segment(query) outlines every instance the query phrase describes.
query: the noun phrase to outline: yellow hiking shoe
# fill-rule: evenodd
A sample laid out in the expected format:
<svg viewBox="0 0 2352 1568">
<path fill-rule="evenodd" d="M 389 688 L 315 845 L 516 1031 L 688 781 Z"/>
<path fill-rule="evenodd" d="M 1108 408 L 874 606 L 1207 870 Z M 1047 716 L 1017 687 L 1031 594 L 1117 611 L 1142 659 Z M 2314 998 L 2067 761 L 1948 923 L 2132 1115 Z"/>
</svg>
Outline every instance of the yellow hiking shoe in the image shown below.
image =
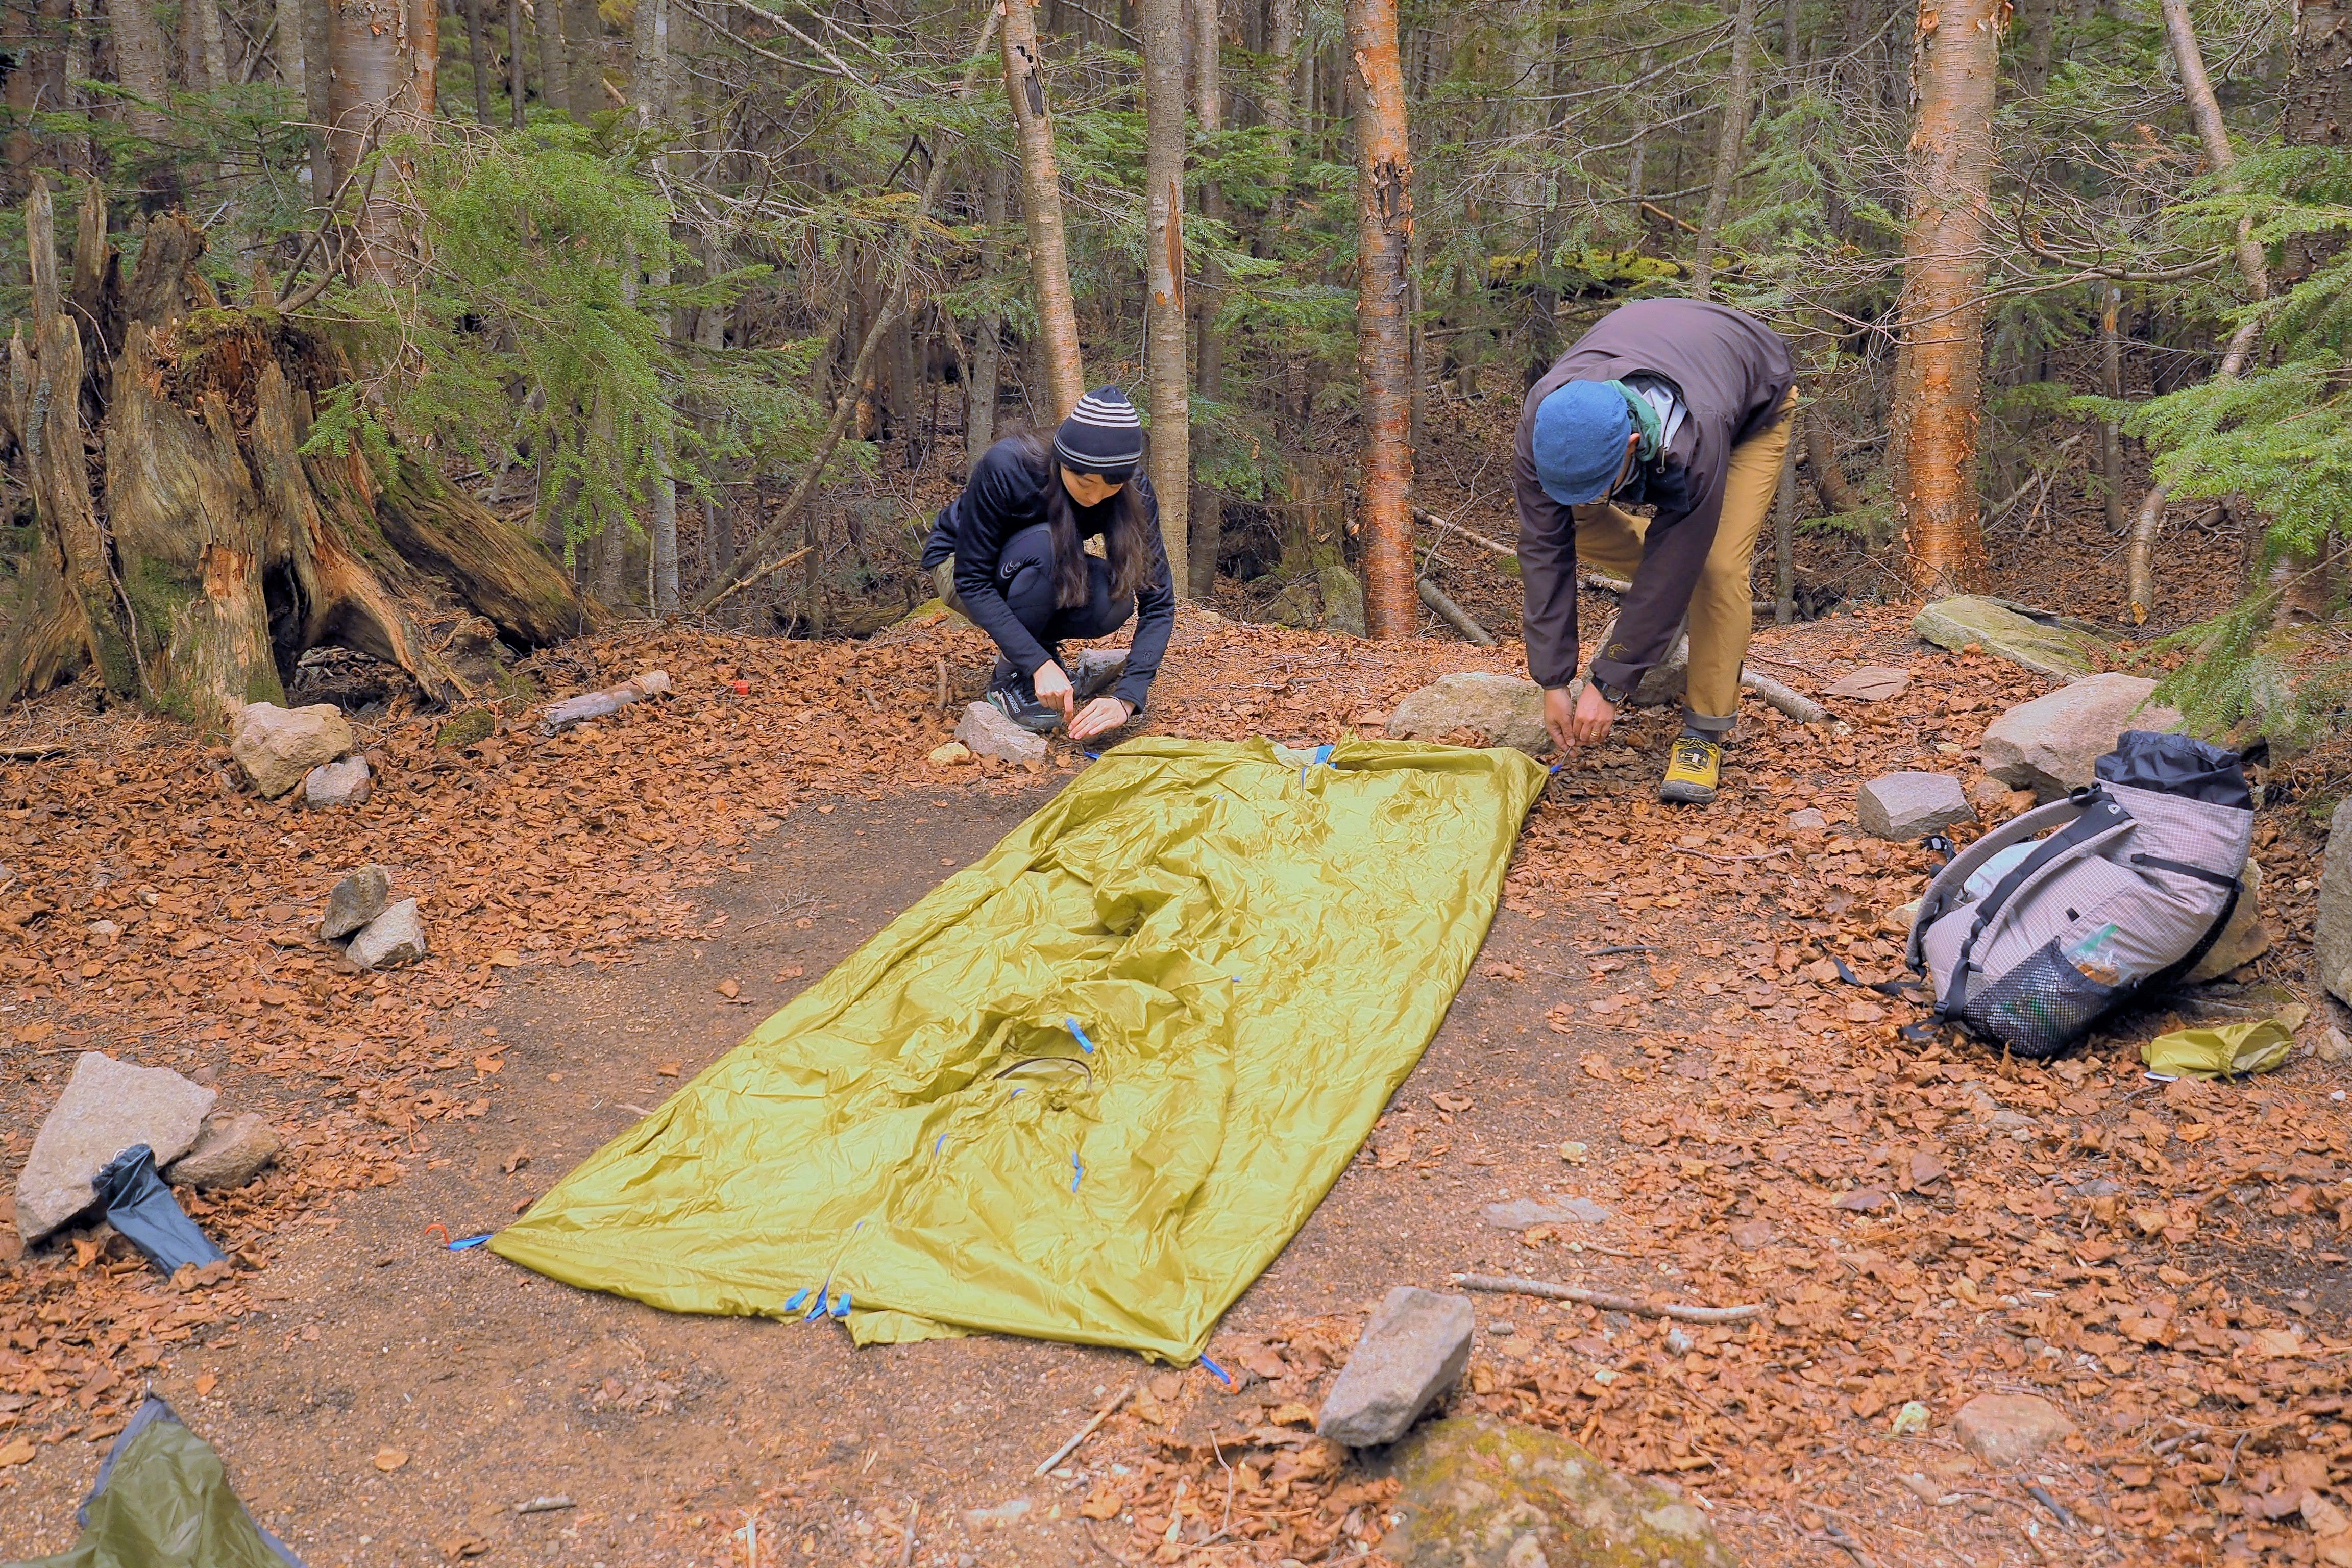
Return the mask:
<svg viewBox="0 0 2352 1568">
<path fill-rule="evenodd" d="M 1714 801 L 1719 781 L 1722 749 L 1717 743 L 1685 734 L 1675 740 L 1658 796 L 1666 803 L 1701 805 Z"/>
</svg>

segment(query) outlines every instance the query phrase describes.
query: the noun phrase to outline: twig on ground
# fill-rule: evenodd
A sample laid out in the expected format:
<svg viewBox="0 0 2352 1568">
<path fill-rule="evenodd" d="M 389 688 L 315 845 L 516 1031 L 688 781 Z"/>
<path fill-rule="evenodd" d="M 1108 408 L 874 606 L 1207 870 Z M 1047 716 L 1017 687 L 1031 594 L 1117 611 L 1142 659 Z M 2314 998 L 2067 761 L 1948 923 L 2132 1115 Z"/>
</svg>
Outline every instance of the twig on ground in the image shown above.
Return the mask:
<svg viewBox="0 0 2352 1568">
<path fill-rule="evenodd" d="M 1743 1321 L 1761 1315 L 1766 1308 L 1761 1304 L 1714 1307 L 1657 1301 L 1517 1277 L 1501 1277 L 1475 1274 L 1450 1274 L 1448 1281 L 1461 1288 L 1484 1292 L 1521 1294 L 1592 1306 L 1600 1310 L 1706 1324 Z"/>
<path fill-rule="evenodd" d="M 2044 1488 L 2037 1484 L 2027 1484 L 2024 1489 L 2028 1494 L 2049 1510 L 2063 1528 L 2072 1531 L 2077 1528 L 2074 1516 Z"/>
<path fill-rule="evenodd" d="M 11 761 L 30 762 L 46 760 L 65 754 L 68 748 L 62 745 L 24 745 L 0 748 L 0 757 Z"/>
<path fill-rule="evenodd" d="M 1604 946 L 1587 951 L 1581 955 L 1590 958 L 1636 952 L 1654 952 L 1661 950 L 1650 944 L 1618 944 Z"/>
<path fill-rule="evenodd" d="M 1864 1568 L 1876 1568 L 1876 1564 L 1857 1541 L 1832 1519 L 1827 1521 L 1822 1536 L 1851 1555 Z"/>
<path fill-rule="evenodd" d="M 1038 1466 L 1033 1472 L 1033 1477 L 1043 1478 L 1076 1450 L 1078 1447 L 1130 1398 L 1140 1385 L 1139 1381 L 1127 1385 L 1088 1420 L 1076 1434 Z"/>
</svg>

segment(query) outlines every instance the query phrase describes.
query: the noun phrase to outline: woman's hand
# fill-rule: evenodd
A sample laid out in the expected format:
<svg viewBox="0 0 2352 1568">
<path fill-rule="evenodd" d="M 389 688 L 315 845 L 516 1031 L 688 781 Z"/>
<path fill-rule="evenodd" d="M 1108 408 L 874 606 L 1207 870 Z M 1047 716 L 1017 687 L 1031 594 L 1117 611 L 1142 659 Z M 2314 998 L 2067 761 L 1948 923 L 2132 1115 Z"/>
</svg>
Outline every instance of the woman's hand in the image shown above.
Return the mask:
<svg viewBox="0 0 2352 1568">
<path fill-rule="evenodd" d="M 1607 739 L 1617 711 L 1589 681 L 1571 704 L 1570 688 L 1549 689 L 1545 693 L 1545 723 L 1555 741 L 1563 750 L 1572 750 Z"/>
<path fill-rule="evenodd" d="M 1076 710 L 1076 695 L 1067 673 L 1057 661 L 1049 659 L 1033 674 L 1033 687 L 1040 705 L 1060 709 L 1066 723 L 1073 719 Z"/>
<path fill-rule="evenodd" d="M 1071 740 L 1082 742 L 1115 730 L 1126 723 L 1135 711 L 1124 700 L 1115 697 L 1102 697 L 1091 700 L 1069 724 L 1068 731 Z"/>
</svg>

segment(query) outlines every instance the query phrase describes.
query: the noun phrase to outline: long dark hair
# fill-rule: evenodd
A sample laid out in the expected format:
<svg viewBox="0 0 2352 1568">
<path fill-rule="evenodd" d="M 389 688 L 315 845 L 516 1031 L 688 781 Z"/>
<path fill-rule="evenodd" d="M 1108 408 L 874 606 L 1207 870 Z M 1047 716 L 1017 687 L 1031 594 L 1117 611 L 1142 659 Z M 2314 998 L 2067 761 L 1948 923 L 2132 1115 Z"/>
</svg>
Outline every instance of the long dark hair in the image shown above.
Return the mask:
<svg viewBox="0 0 2352 1568">
<path fill-rule="evenodd" d="M 1020 430 L 1004 438 L 1016 443 L 1028 464 L 1041 478 L 1046 521 L 1054 552 L 1054 578 L 1056 607 L 1070 608 L 1085 604 L 1089 595 L 1088 571 L 1074 513 L 1074 503 L 1059 475 L 1060 465 L 1049 440 L 1033 430 Z M 1111 521 L 1104 534 L 1112 600 L 1134 596 L 1154 566 L 1158 531 L 1141 500 L 1139 470 L 1110 498 Z"/>
</svg>

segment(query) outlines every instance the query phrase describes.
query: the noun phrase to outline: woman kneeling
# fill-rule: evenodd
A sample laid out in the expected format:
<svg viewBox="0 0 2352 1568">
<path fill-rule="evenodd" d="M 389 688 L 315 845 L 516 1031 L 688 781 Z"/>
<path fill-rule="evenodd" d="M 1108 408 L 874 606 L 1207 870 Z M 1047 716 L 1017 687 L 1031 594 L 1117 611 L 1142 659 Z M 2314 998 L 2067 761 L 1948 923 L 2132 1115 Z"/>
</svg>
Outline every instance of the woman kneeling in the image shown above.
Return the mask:
<svg viewBox="0 0 2352 1568">
<path fill-rule="evenodd" d="M 1116 386 L 1087 394 L 1048 443 L 1034 433 L 1015 434 L 995 443 L 977 464 L 959 498 L 938 514 L 921 561 L 942 583 L 942 596 L 991 636 L 1000 651 L 986 699 L 1023 727 L 1043 733 L 1065 722 L 1073 740 L 1083 741 L 1117 730 L 1140 711 L 1172 629 L 1174 594 L 1160 532 L 1157 500 L 1139 468 L 1143 456 L 1142 430 L 1132 405 Z M 1138 620 L 1129 656 L 1109 695 L 1076 688 L 1061 657 L 1061 640 L 1107 637 L 1132 616 Z M 1097 536 L 1105 542 L 1101 556 L 1087 552 L 1082 542 Z"/>
</svg>

